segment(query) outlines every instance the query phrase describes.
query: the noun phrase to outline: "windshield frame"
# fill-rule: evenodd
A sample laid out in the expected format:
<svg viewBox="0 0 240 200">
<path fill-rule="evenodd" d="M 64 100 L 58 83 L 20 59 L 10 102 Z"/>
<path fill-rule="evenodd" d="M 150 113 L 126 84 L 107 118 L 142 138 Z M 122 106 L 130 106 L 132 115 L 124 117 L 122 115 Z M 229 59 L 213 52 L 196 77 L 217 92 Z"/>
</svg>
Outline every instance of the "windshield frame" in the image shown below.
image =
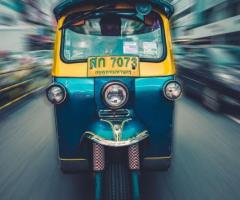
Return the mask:
<svg viewBox="0 0 240 200">
<path fill-rule="evenodd" d="M 158 15 L 159 20 L 161 24 L 160 30 L 161 29 L 162 48 L 163 48 L 161 57 L 156 59 L 152 58 L 143 58 L 139 57 L 140 62 L 146 62 L 157 63 L 161 62 L 165 60 L 167 56 L 167 47 L 165 31 L 164 23 L 159 11 L 152 10 L 154 11 L 151 11 Z M 63 62 L 67 64 L 78 63 L 82 63 L 87 62 L 88 58 L 83 59 L 69 60 L 65 58 L 64 53 L 64 48 L 65 40 L 64 42 L 65 37 L 65 33 L 66 29 L 62 29 L 61 32 L 62 32 L 61 37 L 60 54 L 60 58 Z M 109 10 L 105 9 L 100 11 L 100 12 L 111 13 L 117 13 L 121 12 L 122 13 L 126 12 L 127 13 L 132 12 L 130 13 L 137 12 L 133 9 L 119 9 Z M 70 15 L 64 19 L 63 24 L 64 24 L 66 20 L 67 20 Z M 75 14 L 77 13 L 72 13 Z M 124 55 L 119 55 L 122 56 Z M 89 18 L 91 18 L 90 16 Z M 97 55 L 96 56 L 97 58 Z"/>
</svg>

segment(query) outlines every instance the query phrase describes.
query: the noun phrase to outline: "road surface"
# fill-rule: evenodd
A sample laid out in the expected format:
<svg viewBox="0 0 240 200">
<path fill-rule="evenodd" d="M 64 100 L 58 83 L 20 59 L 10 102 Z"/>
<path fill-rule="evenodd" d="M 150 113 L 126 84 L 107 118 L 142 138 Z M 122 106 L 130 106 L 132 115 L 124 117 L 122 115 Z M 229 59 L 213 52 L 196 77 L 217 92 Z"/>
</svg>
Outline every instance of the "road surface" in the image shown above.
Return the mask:
<svg viewBox="0 0 240 200">
<path fill-rule="evenodd" d="M 177 102 L 176 116 L 174 156 L 171 169 L 167 172 L 161 173 L 149 173 L 144 175 L 143 195 L 145 200 L 240 200 L 240 125 L 223 115 L 220 115 L 209 112 L 200 105 L 192 100 L 183 98 Z M 52 108 L 45 99 L 43 95 L 37 95 L 16 106 L 10 110 L 0 113 L 0 200 L 89 200 L 89 193 L 92 193 L 90 181 L 88 176 L 83 174 L 73 175 L 66 175 L 62 174 L 58 167 L 56 135 L 54 128 L 54 124 Z"/>
</svg>

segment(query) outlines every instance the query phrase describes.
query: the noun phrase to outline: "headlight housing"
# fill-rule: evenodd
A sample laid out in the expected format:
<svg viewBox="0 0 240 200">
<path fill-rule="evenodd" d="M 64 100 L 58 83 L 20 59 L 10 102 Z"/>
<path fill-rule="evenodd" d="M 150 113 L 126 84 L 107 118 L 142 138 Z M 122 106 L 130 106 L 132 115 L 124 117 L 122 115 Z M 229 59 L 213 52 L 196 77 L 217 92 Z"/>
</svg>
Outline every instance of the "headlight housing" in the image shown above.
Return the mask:
<svg viewBox="0 0 240 200">
<path fill-rule="evenodd" d="M 129 95 L 127 87 L 123 84 L 119 82 L 110 82 L 103 88 L 103 92 L 102 94 L 104 102 L 110 109 L 118 109 L 122 107 L 127 103 Z"/>
<path fill-rule="evenodd" d="M 168 82 L 167 82 L 164 88 L 164 96 L 169 100 L 176 100 L 181 97 L 182 93 L 182 87 L 180 83 L 176 81 L 170 81 Z"/>
<path fill-rule="evenodd" d="M 65 86 L 63 86 L 59 84 L 53 84 L 49 86 L 46 90 L 46 94 L 49 101 L 54 104 L 61 104 L 66 98 L 66 91 L 64 87 Z"/>
</svg>

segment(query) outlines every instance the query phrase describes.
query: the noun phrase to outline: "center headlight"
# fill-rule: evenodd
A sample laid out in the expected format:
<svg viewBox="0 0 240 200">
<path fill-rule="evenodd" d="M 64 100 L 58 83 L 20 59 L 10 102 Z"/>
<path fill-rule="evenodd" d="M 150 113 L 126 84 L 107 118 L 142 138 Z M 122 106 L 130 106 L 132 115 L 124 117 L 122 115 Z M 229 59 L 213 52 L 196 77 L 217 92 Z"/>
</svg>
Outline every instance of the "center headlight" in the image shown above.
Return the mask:
<svg viewBox="0 0 240 200">
<path fill-rule="evenodd" d="M 106 85 L 103 90 L 103 98 L 105 103 L 109 108 L 113 109 L 117 109 L 122 107 L 127 103 L 128 99 L 128 91 L 127 87 L 123 84 L 119 82 L 111 82 Z"/>
</svg>

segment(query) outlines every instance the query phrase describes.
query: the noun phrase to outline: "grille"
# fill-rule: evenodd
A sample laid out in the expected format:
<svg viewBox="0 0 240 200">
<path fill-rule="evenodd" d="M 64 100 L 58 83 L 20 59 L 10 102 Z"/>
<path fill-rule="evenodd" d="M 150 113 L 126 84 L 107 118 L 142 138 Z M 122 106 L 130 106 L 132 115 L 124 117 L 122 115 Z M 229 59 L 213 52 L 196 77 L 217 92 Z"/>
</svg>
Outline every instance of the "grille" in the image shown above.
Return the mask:
<svg viewBox="0 0 240 200">
<path fill-rule="evenodd" d="M 111 118 L 111 119 L 115 118 L 117 119 L 126 118 L 130 116 L 130 111 L 126 109 L 121 109 L 117 110 L 100 110 L 99 113 L 99 117 L 103 119 L 107 119 Z"/>
</svg>

